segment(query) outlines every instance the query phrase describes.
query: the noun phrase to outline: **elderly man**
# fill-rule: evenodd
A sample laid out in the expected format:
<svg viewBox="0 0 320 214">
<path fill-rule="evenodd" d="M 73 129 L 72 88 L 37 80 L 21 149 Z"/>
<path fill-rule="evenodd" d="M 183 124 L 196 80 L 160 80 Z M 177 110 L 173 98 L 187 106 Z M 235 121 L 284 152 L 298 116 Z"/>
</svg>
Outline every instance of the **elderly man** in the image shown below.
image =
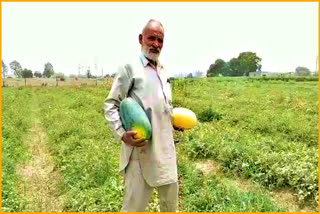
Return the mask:
<svg viewBox="0 0 320 214">
<path fill-rule="evenodd" d="M 164 29 L 161 23 L 155 20 L 150 20 L 143 29 L 142 33 L 139 36 L 139 42 L 141 45 L 141 55 L 136 61 L 119 68 L 116 74 L 112 88 L 105 102 L 105 117 L 111 124 L 118 138 L 122 140 L 122 148 L 120 160 L 120 171 L 124 173 L 125 188 L 124 193 L 124 198 L 122 212 L 138 212 L 145 211 L 154 188 L 158 190 L 160 201 L 160 210 L 163 212 L 176 212 L 178 201 L 178 185 L 176 153 L 173 137 L 171 95 L 171 89 L 167 78 L 168 76 L 165 68 L 158 60 L 164 41 Z M 132 131 L 125 131 L 122 125 L 119 114 L 119 106 L 121 101 L 126 97 L 130 97 L 137 101 L 145 111 L 150 121 L 152 128 L 152 138 L 149 142 L 144 139 L 135 139 L 136 132 Z"/>
</svg>

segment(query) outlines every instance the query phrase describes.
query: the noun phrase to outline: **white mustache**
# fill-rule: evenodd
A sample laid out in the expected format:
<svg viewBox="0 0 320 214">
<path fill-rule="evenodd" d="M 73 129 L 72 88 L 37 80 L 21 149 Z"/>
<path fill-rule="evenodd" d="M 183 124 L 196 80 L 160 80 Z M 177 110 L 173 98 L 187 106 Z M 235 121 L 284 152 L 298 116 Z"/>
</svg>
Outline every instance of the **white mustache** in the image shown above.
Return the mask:
<svg viewBox="0 0 320 214">
<path fill-rule="evenodd" d="M 153 48 L 148 50 L 151 52 L 156 53 L 160 53 L 160 50 L 159 49 L 155 49 Z"/>
</svg>

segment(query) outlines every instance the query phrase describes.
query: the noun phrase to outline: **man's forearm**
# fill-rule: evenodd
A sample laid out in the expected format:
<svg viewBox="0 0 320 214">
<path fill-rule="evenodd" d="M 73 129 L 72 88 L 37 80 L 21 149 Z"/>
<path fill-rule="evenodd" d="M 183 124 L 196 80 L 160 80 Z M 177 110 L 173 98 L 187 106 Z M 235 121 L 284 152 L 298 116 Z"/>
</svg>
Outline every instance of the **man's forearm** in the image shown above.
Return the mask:
<svg viewBox="0 0 320 214">
<path fill-rule="evenodd" d="M 121 140 L 124 133 L 125 133 L 125 129 L 123 128 L 119 113 L 119 105 L 115 104 L 117 103 L 117 101 L 110 99 L 107 98 L 105 104 L 105 117 L 111 126 L 112 130 L 114 131 L 115 137 L 118 139 L 116 140 Z"/>
</svg>

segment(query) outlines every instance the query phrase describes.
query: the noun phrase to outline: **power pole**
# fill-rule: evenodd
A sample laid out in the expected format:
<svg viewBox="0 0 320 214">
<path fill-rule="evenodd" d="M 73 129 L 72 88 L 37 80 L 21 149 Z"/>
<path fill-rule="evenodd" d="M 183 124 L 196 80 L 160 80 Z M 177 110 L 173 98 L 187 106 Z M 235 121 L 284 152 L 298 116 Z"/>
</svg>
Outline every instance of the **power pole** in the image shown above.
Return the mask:
<svg viewBox="0 0 320 214">
<path fill-rule="evenodd" d="M 104 76 L 103 75 L 103 67 L 101 67 L 102 76 L 102 80 Z"/>
</svg>

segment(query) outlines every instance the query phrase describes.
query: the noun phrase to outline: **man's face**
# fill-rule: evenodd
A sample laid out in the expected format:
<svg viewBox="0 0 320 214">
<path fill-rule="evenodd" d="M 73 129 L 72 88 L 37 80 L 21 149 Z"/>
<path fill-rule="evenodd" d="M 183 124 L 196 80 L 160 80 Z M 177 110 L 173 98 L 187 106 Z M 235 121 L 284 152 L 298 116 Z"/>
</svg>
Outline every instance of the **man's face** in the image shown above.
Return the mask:
<svg viewBox="0 0 320 214">
<path fill-rule="evenodd" d="M 163 28 L 157 23 L 150 23 L 149 27 L 141 34 L 139 36 L 139 42 L 141 45 L 142 51 L 145 55 L 148 58 L 155 61 L 157 60 L 160 54 L 161 50 L 163 46 L 164 35 Z"/>
</svg>

